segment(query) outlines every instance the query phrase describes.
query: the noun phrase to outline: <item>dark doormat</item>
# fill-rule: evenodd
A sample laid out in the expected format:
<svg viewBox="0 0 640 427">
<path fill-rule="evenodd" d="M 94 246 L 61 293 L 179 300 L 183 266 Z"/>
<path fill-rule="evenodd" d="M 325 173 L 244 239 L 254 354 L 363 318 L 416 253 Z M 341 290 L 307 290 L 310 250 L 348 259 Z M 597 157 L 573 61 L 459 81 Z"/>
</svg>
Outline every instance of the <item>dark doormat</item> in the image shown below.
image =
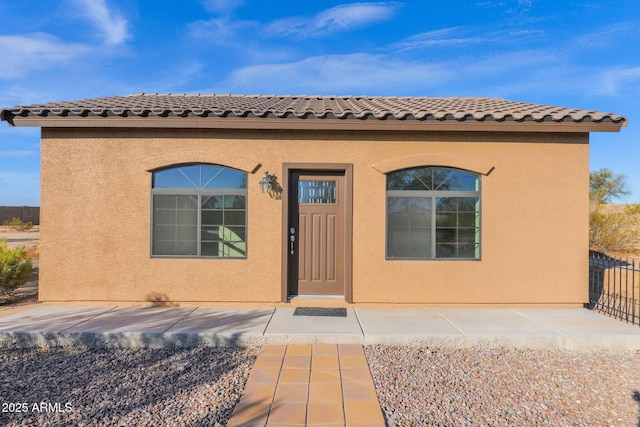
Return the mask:
<svg viewBox="0 0 640 427">
<path fill-rule="evenodd" d="M 294 316 L 313 316 L 336 317 L 347 317 L 346 308 L 333 308 L 311 307 L 297 307 L 294 312 Z"/>
</svg>

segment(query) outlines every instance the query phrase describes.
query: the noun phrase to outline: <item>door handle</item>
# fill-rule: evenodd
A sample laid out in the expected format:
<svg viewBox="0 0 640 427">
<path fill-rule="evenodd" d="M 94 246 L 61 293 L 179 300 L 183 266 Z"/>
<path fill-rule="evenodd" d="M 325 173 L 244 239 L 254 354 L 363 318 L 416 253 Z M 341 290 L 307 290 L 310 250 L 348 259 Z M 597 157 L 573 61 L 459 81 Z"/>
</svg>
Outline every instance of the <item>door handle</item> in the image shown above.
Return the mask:
<svg viewBox="0 0 640 427">
<path fill-rule="evenodd" d="M 295 228 L 291 227 L 289 231 L 290 231 L 289 242 L 290 240 L 290 253 L 292 256 L 295 252 L 294 247 L 294 243 L 296 239 L 295 236 Z"/>
</svg>

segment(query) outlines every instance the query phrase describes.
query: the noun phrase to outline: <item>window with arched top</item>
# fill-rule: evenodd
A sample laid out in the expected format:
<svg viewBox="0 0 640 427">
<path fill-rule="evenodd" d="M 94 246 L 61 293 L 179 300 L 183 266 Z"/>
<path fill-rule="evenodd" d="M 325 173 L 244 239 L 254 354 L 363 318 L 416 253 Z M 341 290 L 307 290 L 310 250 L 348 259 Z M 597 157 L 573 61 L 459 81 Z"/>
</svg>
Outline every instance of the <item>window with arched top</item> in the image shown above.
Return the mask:
<svg viewBox="0 0 640 427">
<path fill-rule="evenodd" d="M 202 164 L 187 164 L 164 168 L 152 172 L 152 233 L 151 256 L 186 257 L 241 258 L 246 258 L 247 212 L 247 173 L 238 170 L 218 165 Z"/>
<path fill-rule="evenodd" d="M 387 174 L 386 251 L 386 259 L 480 259 L 480 204 L 481 200 L 480 175 L 455 168 L 425 166 L 392 171 Z"/>
</svg>

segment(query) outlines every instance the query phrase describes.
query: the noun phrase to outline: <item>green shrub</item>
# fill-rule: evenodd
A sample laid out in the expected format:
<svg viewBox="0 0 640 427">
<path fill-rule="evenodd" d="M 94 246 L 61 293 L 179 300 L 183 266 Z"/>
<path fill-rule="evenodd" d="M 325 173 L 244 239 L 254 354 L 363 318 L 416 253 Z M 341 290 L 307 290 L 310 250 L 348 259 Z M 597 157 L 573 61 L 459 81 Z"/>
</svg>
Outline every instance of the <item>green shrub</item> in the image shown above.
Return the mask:
<svg viewBox="0 0 640 427">
<path fill-rule="evenodd" d="M 0 296 L 7 298 L 11 298 L 16 289 L 25 284 L 28 280 L 33 272 L 33 265 L 26 250 L 22 247 L 9 250 L 7 240 L 5 237 L 0 243 Z"/>
<path fill-rule="evenodd" d="M 591 209 L 589 221 L 590 223 L 590 232 L 589 236 L 591 249 L 607 253 L 623 251 L 631 251 L 638 244 L 640 237 L 640 205 L 628 205 L 619 211 L 612 211 L 606 208 L 606 205 L 594 204 Z"/>
<path fill-rule="evenodd" d="M 12 229 L 18 231 L 23 231 L 30 230 L 33 226 L 32 222 L 23 222 L 20 218 L 14 217 L 10 220 L 7 220 L 2 224 Z"/>
</svg>

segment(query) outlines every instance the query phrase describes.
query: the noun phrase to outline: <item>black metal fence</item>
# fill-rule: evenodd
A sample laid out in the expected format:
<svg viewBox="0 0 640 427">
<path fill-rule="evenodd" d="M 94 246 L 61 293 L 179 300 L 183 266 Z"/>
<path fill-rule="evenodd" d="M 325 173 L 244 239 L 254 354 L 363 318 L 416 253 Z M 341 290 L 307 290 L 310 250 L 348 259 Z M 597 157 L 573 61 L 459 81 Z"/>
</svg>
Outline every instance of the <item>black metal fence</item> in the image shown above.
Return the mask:
<svg viewBox="0 0 640 427">
<path fill-rule="evenodd" d="M 640 325 L 640 265 L 633 260 L 611 257 L 602 253 L 591 251 L 589 259 L 589 302 L 586 306 L 591 309 L 627 322 Z"/>
</svg>

